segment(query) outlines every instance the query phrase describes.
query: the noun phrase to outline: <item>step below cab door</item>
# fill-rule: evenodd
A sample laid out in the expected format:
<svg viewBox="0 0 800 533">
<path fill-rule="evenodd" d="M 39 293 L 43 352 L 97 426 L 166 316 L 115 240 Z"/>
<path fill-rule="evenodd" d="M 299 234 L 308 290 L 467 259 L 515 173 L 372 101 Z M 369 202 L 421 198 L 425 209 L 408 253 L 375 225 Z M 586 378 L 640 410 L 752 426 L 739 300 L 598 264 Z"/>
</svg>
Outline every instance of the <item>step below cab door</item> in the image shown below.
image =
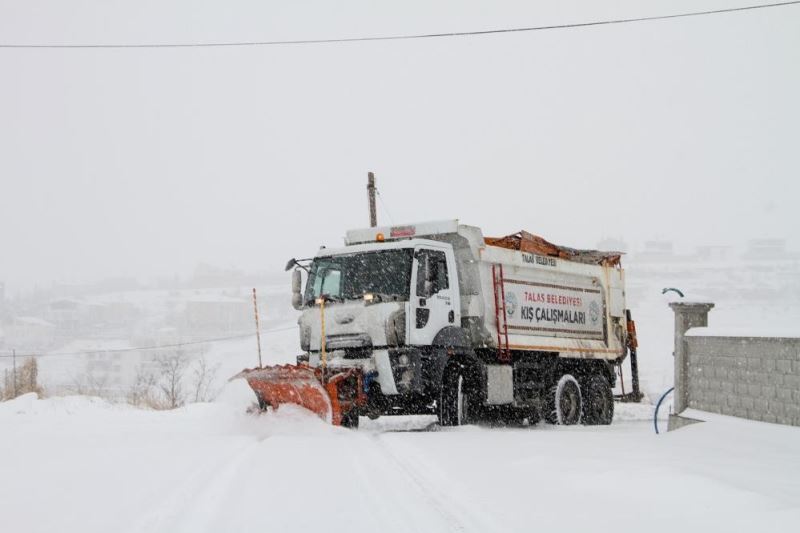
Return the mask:
<svg viewBox="0 0 800 533">
<path fill-rule="evenodd" d="M 432 344 L 435 337 L 444 328 L 450 326 L 460 327 L 461 323 L 459 294 L 454 256 L 451 248 L 430 248 L 424 246 L 416 248 L 413 266 L 409 319 L 410 345 L 427 346 Z"/>
</svg>

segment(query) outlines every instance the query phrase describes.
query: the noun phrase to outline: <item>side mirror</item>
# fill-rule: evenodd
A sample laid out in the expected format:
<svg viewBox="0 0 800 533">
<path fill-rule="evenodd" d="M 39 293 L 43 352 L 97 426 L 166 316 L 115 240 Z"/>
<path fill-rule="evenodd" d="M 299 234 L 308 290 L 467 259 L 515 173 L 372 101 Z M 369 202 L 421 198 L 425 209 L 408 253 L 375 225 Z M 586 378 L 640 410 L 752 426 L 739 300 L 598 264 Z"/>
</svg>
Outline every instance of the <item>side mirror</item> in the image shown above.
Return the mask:
<svg viewBox="0 0 800 533">
<path fill-rule="evenodd" d="M 295 258 L 291 258 L 287 263 L 285 267 L 285 271 L 289 271 L 290 270 L 294 267 L 298 265 L 297 261 Z"/>
<path fill-rule="evenodd" d="M 292 304 L 295 309 L 298 310 L 302 309 L 303 305 L 303 300 L 301 291 L 302 283 L 302 276 L 300 268 L 296 268 L 292 274 Z"/>
</svg>

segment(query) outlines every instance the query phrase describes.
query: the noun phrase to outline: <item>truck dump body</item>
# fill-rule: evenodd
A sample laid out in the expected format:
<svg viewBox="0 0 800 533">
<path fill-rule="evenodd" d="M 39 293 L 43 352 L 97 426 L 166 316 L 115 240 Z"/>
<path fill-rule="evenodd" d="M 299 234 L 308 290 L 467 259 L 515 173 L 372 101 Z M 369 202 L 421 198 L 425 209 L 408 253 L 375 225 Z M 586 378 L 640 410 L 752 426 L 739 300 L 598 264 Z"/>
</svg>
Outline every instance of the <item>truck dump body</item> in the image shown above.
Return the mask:
<svg viewBox="0 0 800 533">
<path fill-rule="evenodd" d="M 583 263 L 551 256 L 546 256 L 494 246 L 486 246 L 481 253 L 482 287 L 487 306 L 495 310 L 494 316 L 488 315 L 487 326 L 502 335 L 495 345 L 502 349 L 506 332 L 509 350 L 558 352 L 561 356 L 591 358 L 616 359 L 624 355 L 624 335 L 625 329 L 624 272 L 616 260 L 616 265 Z M 497 297 L 498 283 L 502 283 L 501 296 Z"/>
</svg>

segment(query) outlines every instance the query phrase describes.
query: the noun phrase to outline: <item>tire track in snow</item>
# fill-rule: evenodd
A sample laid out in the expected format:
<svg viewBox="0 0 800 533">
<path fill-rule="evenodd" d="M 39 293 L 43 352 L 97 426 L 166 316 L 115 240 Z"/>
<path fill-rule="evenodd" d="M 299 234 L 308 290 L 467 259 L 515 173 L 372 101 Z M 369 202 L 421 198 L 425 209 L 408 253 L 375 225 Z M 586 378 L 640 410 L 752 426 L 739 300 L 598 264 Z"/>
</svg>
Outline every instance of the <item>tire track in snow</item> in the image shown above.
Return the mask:
<svg viewBox="0 0 800 533">
<path fill-rule="evenodd" d="M 237 475 L 254 456 L 257 448 L 261 446 L 261 441 L 254 441 L 239 453 L 215 473 L 211 481 L 204 486 L 188 504 L 187 510 L 177 527 L 170 529 L 170 533 L 180 532 L 191 533 L 198 533 L 202 531 L 208 531 L 215 532 L 220 530 L 215 527 L 218 517 L 226 512 L 220 507 L 227 501 L 226 497 L 237 479 Z"/>
<path fill-rule="evenodd" d="M 383 471 L 384 477 L 396 490 L 396 494 L 404 494 L 414 512 L 412 517 L 418 519 L 423 510 L 415 506 L 421 502 L 432 517 L 437 518 L 442 528 L 427 521 L 422 528 L 414 527 L 409 527 L 413 524 L 405 523 L 397 525 L 395 529 L 405 532 L 415 530 L 435 532 L 442 531 L 464 533 L 472 533 L 473 529 L 466 526 L 459 517 L 449 509 L 447 505 L 425 488 L 425 484 L 398 460 L 383 444 L 375 435 L 356 434 L 361 443 L 362 452 L 361 456 L 369 454 L 375 458 L 369 463 L 376 465 Z M 398 505 L 392 502 L 396 514 Z M 373 494 L 370 500 L 376 499 Z"/>
<path fill-rule="evenodd" d="M 478 504 L 471 505 L 471 501 L 465 496 L 462 490 L 442 485 L 441 480 L 448 479 L 444 472 L 435 479 L 428 473 L 442 470 L 421 457 L 425 454 L 416 453 L 414 458 L 419 464 L 403 459 L 380 434 L 372 434 L 370 440 L 376 445 L 371 448 L 391 463 L 398 474 L 406 479 L 431 509 L 443 519 L 450 531 L 463 533 L 508 530 L 502 528 L 497 522 L 489 523 L 481 516 L 475 513 L 475 509 L 479 508 Z M 411 446 L 409 442 L 405 446 Z"/>
<path fill-rule="evenodd" d="M 430 524 L 419 524 L 420 527 L 415 527 L 406 520 L 402 520 L 403 516 L 398 513 L 398 506 L 395 498 L 387 497 L 385 484 L 376 481 L 375 471 L 372 465 L 364 465 L 363 456 L 371 454 L 379 460 L 383 459 L 380 455 L 375 453 L 373 444 L 363 439 L 359 439 L 361 449 L 358 454 L 350 453 L 350 464 L 358 480 L 357 485 L 365 500 L 369 503 L 371 514 L 375 515 L 382 526 L 381 531 L 399 533 L 406 533 L 414 530 L 421 531 L 425 530 L 424 526 L 430 526 Z M 379 461 L 378 468 L 386 471 L 386 465 Z M 394 486 L 393 488 L 402 493 L 403 487 Z"/>
<path fill-rule="evenodd" d="M 197 516 L 204 515 L 205 524 L 216 512 L 200 511 L 199 503 L 207 504 L 209 508 L 217 509 L 219 498 L 215 501 L 210 497 L 210 493 L 218 494 L 226 489 L 232 481 L 233 474 L 252 454 L 260 441 L 252 441 L 242 446 L 232 457 L 227 456 L 222 460 L 195 471 L 182 482 L 168 492 L 166 497 L 156 496 L 157 505 L 149 509 L 145 516 L 128 529 L 129 533 L 154 532 L 174 532 L 189 531 L 196 533 L 203 523 L 197 524 Z"/>
</svg>

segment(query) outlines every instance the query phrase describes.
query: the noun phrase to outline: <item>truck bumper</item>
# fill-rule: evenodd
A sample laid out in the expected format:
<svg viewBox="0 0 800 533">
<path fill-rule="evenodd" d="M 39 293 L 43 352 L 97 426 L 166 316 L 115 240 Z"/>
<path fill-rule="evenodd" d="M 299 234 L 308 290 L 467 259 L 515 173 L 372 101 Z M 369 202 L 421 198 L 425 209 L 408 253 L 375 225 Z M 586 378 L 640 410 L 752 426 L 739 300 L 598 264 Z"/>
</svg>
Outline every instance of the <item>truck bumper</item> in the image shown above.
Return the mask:
<svg viewBox="0 0 800 533">
<path fill-rule="evenodd" d="M 419 349 L 412 347 L 373 348 L 369 356 L 356 358 L 346 357 L 344 350 L 335 350 L 327 354 L 327 366 L 331 368 L 360 368 L 365 375 L 373 375 L 382 395 L 386 396 L 409 395 L 417 395 L 429 392 L 432 385 L 441 382 L 441 370 L 438 357 L 429 354 L 423 355 Z M 316 368 L 321 364 L 319 352 L 313 352 L 297 360 L 301 362 L 306 360 L 311 367 Z"/>
</svg>

